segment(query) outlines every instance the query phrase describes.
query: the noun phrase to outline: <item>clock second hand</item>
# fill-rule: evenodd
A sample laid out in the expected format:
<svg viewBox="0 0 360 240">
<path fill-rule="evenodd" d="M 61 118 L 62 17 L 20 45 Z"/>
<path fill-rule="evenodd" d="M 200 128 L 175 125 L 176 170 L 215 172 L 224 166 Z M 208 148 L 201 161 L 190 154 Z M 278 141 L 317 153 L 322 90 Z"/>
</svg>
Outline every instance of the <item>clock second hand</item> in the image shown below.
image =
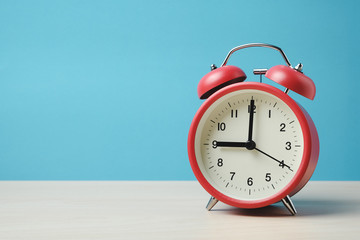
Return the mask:
<svg viewBox="0 0 360 240">
<path fill-rule="evenodd" d="M 287 167 L 290 171 L 294 171 L 290 168 L 291 167 L 287 165 L 284 163 L 284 159 L 283 161 L 279 161 L 279 160 L 273 157 L 266 153 L 255 147 L 254 149 L 265 155 L 278 162 L 279 163 L 281 164 L 278 166 L 285 167 L 283 166 Z"/>
</svg>

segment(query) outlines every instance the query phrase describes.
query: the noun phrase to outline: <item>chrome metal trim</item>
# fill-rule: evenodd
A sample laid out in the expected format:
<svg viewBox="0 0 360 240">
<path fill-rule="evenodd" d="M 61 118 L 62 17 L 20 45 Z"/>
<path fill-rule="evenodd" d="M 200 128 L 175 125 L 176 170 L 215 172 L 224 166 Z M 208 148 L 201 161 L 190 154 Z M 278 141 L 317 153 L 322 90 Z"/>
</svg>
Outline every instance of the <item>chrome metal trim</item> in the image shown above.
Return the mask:
<svg viewBox="0 0 360 240">
<path fill-rule="evenodd" d="M 278 47 L 274 45 L 262 43 L 249 43 L 251 44 L 246 44 L 238 46 L 230 50 L 226 57 L 221 66 L 225 66 L 227 63 L 230 56 L 235 52 L 241 49 L 252 47 L 264 47 L 273 49 L 279 51 L 287 64 L 287 65 L 291 67 L 291 64 L 284 52 Z"/>
<path fill-rule="evenodd" d="M 297 212 L 294 206 L 294 205 L 291 200 L 288 194 L 286 197 L 281 200 L 285 206 L 290 212 L 292 215 L 296 215 Z"/>
<path fill-rule="evenodd" d="M 253 69 L 253 74 L 256 75 L 262 75 L 266 74 L 266 73 L 268 69 Z"/>
<path fill-rule="evenodd" d="M 294 69 L 300 72 L 302 72 L 303 66 L 302 62 L 301 64 L 300 62 L 298 65 L 294 67 Z"/>
<path fill-rule="evenodd" d="M 206 207 L 207 210 L 209 211 L 216 205 L 219 200 L 218 200 L 212 196 L 211 197 Z"/>
</svg>

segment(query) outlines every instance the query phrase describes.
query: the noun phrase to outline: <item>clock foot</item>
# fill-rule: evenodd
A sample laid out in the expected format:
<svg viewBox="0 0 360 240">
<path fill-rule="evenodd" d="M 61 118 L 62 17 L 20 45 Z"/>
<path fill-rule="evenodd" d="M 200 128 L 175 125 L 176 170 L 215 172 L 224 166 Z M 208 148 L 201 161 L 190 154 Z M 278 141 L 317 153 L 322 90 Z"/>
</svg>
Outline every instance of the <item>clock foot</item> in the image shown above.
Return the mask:
<svg viewBox="0 0 360 240">
<path fill-rule="evenodd" d="M 206 207 L 207 210 L 209 211 L 216 205 L 219 200 L 218 200 L 212 196 L 211 197 Z"/>
<path fill-rule="evenodd" d="M 294 206 L 294 205 L 291 200 L 289 196 L 287 195 L 286 197 L 281 200 L 285 206 L 291 213 L 293 215 L 295 215 L 297 212 Z"/>
</svg>

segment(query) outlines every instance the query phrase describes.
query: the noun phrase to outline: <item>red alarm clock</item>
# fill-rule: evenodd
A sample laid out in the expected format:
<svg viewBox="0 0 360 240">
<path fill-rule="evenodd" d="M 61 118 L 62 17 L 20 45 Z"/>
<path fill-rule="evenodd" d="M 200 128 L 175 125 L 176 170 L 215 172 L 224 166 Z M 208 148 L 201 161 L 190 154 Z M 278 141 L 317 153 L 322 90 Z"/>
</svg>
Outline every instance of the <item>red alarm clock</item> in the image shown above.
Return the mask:
<svg viewBox="0 0 360 240">
<path fill-rule="evenodd" d="M 198 94 L 201 99 L 206 99 L 196 114 L 192 122 L 188 138 L 188 153 L 192 169 L 197 179 L 205 190 L 212 196 L 206 208 L 210 211 L 218 201 L 240 208 L 258 208 L 282 201 L 292 214 L 296 215 L 296 210 L 290 198 L 302 188 L 308 182 L 314 171 L 318 160 L 319 152 L 319 141 L 316 128 L 310 116 L 301 105 L 293 100 L 288 94 L 290 90 L 312 100 L 315 98 L 316 89 L 312 80 L 302 73 L 302 63 L 293 68 L 284 52 L 278 47 L 269 44 L 256 43 L 238 46 L 232 49 L 226 57 L 221 67 L 217 68 L 212 64 L 212 70 L 201 79 L 198 86 Z M 241 69 L 235 66 L 226 65 L 229 58 L 235 51 L 251 47 L 266 47 L 279 51 L 285 60 L 287 65 L 280 65 L 267 69 L 255 69 L 253 73 L 263 75 L 286 88 L 284 91 L 263 82 L 244 82 L 246 75 Z"/>
</svg>

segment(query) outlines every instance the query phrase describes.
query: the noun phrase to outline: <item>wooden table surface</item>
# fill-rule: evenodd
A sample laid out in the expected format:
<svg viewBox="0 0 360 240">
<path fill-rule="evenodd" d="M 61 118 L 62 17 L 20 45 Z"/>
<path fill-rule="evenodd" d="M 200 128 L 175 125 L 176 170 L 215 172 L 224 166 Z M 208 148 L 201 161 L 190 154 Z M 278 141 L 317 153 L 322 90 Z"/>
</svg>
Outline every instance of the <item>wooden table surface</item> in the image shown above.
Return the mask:
<svg viewBox="0 0 360 240">
<path fill-rule="evenodd" d="M 236 208 L 219 203 L 210 212 L 204 209 L 209 197 L 197 182 L 189 181 L 128 182 L 124 181 L 0 181 L 0 240 L 17 239 L 63 239 L 203 239 L 324 239 L 360 239 L 360 182 L 309 182 L 305 188 L 292 198 L 299 213 L 292 217 L 282 204 L 276 204 L 265 208 L 248 210 Z"/>
</svg>

